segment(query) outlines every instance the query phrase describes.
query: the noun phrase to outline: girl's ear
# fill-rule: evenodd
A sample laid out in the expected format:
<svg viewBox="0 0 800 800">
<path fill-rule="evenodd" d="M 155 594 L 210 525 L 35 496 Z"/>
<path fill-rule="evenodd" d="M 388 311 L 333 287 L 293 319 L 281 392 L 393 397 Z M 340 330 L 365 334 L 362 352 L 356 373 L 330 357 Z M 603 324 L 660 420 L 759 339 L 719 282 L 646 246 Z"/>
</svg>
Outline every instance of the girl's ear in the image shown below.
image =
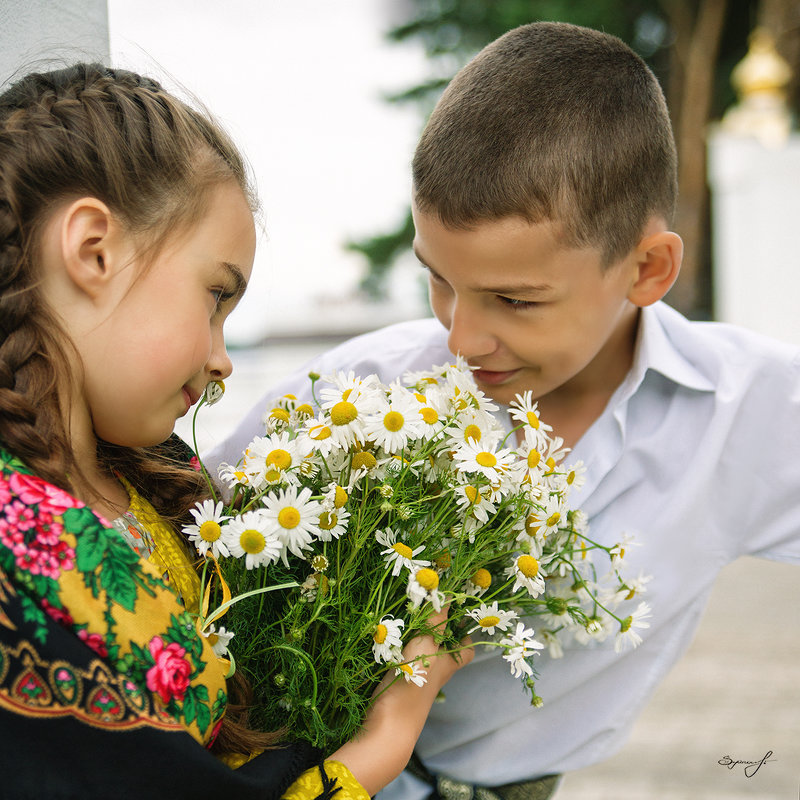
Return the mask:
<svg viewBox="0 0 800 800">
<path fill-rule="evenodd" d="M 635 254 L 636 264 L 636 276 L 627 297 L 635 305 L 641 307 L 651 305 L 665 296 L 678 277 L 683 255 L 683 242 L 676 233 L 665 230 L 658 230 L 643 237 L 637 246 Z"/>
<path fill-rule="evenodd" d="M 77 289 L 94 301 L 107 289 L 114 274 L 124 262 L 123 241 L 120 228 L 107 206 L 95 197 L 84 197 L 73 202 L 65 211 L 62 217 L 60 242 L 62 259 L 68 278 Z"/>
</svg>

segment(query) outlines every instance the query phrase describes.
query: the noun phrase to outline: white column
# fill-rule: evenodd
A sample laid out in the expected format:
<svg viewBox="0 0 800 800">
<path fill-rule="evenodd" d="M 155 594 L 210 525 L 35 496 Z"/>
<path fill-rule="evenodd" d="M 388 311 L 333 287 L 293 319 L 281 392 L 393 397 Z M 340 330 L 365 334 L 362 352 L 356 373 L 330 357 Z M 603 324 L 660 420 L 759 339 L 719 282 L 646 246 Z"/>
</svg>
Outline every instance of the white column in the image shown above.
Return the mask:
<svg viewBox="0 0 800 800">
<path fill-rule="evenodd" d="M 800 134 L 792 134 L 786 143 L 778 147 L 768 147 L 753 138 L 731 134 L 718 129 L 709 136 L 708 174 L 712 197 L 712 212 L 715 318 L 721 321 L 739 324 L 783 340 L 800 344 Z"/>
<path fill-rule="evenodd" d="M 109 59 L 108 13 L 106 0 L 1 0 L 0 5 L 0 86 L 14 77 L 34 70 L 54 68 L 78 61 L 99 61 L 107 63 Z"/>
</svg>

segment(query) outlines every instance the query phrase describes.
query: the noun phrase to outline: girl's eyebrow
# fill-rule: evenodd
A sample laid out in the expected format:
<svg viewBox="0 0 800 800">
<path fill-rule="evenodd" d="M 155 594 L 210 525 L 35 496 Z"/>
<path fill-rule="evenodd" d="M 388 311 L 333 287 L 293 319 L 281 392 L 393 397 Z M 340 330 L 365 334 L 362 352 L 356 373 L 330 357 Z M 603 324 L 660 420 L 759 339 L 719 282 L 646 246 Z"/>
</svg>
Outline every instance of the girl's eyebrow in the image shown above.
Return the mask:
<svg viewBox="0 0 800 800">
<path fill-rule="evenodd" d="M 237 265 L 227 262 L 221 262 L 221 266 L 226 270 L 234 284 L 234 290 L 232 294 L 232 299 L 239 300 L 244 294 L 248 284 L 241 269 Z"/>
</svg>

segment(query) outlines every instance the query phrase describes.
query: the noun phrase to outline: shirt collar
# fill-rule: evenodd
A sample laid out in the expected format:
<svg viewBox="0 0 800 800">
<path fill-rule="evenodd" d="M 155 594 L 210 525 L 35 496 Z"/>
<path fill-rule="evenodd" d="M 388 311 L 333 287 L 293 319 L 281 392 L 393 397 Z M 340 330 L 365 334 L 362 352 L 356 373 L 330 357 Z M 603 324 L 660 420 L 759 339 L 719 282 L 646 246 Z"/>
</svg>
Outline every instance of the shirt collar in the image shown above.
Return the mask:
<svg viewBox="0 0 800 800">
<path fill-rule="evenodd" d="M 715 387 L 711 379 L 700 371 L 676 346 L 670 337 L 666 328 L 691 324 L 678 313 L 662 302 L 641 309 L 639 323 L 632 367 L 622 385 L 620 394 L 626 398 L 631 396 L 641 384 L 648 370 L 652 370 L 662 375 L 672 382 L 696 391 L 713 391 Z"/>
</svg>

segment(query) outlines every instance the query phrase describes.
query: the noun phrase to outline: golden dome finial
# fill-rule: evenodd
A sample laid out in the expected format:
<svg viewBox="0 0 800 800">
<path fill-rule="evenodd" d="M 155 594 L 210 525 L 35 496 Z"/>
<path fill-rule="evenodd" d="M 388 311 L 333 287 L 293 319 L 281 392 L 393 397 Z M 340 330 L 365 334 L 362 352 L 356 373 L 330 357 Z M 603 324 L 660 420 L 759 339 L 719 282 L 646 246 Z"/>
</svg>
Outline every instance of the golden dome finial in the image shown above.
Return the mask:
<svg viewBox="0 0 800 800">
<path fill-rule="evenodd" d="M 757 28 L 751 33 L 749 50 L 745 57 L 732 71 L 731 82 L 738 94 L 739 103 L 727 111 L 722 120 L 722 128 L 731 133 L 755 138 L 768 146 L 779 146 L 787 140 L 791 129 L 791 117 L 786 102 L 786 90 L 792 76 L 790 66 L 777 52 L 773 35 L 764 28 Z"/>
</svg>

